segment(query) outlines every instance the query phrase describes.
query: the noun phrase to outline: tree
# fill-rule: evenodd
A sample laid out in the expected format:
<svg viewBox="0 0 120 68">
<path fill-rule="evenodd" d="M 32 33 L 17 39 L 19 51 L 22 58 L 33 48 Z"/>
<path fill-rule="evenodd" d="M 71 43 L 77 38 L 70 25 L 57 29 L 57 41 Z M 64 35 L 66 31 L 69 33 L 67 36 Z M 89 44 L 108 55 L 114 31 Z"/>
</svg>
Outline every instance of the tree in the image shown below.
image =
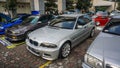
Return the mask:
<svg viewBox="0 0 120 68">
<path fill-rule="evenodd" d="M 66 6 L 67 10 L 74 9 L 73 3 L 74 5 L 74 0 L 66 0 Z"/>
<path fill-rule="evenodd" d="M 117 10 L 120 10 L 120 2 L 118 2 Z"/>
<path fill-rule="evenodd" d="M 17 0 L 6 0 L 6 7 L 5 7 L 9 14 L 12 18 L 16 16 L 17 12 L 16 13 L 17 9 Z"/>
<path fill-rule="evenodd" d="M 54 9 L 58 7 L 57 6 L 55 2 L 55 0 L 46 0 L 45 6 L 45 10 L 48 11 L 55 11 L 57 9 Z"/>
<path fill-rule="evenodd" d="M 92 0 L 78 0 L 76 8 L 80 10 L 86 12 L 90 10 L 88 9 L 92 6 L 91 1 Z"/>
</svg>

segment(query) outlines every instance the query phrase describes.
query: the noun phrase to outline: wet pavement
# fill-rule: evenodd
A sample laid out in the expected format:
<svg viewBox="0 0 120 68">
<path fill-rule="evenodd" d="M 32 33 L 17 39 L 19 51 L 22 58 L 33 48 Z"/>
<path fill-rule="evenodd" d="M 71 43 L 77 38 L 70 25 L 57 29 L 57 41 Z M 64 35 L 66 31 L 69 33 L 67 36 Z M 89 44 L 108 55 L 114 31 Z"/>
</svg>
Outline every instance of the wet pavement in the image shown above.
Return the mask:
<svg viewBox="0 0 120 68">
<path fill-rule="evenodd" d="M 8 49 L 4 46 L 1 43 L 0 46 L 0 68 L 81 68 L 81 63 L 84 58 L 84 55 L 89 46 L 99 33 L 101 31 L 97 30 L 96 29 L 96 33 L 94 37 L 93 38 L 89 38 L 87 39 L 83 42 L 78 45 L 72 49 L 71 53 L 67 58 L 63 59 L 59 59 L 52 61 L 45 60 L 40 57 L 38 57 L 30 53 L 26 48 L 26 44 L 20 45 L 12 49 Z"/>
</svg>

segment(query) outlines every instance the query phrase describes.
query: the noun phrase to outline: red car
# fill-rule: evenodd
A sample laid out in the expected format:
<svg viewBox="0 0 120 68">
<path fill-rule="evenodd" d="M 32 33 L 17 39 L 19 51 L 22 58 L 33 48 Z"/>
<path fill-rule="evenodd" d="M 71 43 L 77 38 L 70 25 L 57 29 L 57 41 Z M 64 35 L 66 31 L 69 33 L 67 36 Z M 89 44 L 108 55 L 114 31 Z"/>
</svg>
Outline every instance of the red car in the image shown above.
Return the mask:
<svg viewBox="0 0 120 68">
<path fill-rule="evenodd" d="M 101 26 L 105 26 L 105 25 L 109 20 L 110 19 L 107 12 L 97 12 L 95 16 L 93 16 L 93 20 L 95 21 L 97 25 Z"/>
</svg>

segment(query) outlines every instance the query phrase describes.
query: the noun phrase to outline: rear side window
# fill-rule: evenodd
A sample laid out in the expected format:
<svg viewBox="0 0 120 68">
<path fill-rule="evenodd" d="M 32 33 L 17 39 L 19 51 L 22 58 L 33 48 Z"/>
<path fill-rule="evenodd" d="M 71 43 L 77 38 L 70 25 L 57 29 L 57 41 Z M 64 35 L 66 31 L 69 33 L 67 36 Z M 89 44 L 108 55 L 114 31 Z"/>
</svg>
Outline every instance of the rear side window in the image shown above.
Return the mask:
<svg viewBox="0 0 120 68">
<path fill-rule="evenodd" d="M 77 22 L 79 26 L 80 25 L 84 25 L 90 22 L 91 20 L 86 17 L 86 16 L 83 16 L 79 17 Z"/>
</svg>

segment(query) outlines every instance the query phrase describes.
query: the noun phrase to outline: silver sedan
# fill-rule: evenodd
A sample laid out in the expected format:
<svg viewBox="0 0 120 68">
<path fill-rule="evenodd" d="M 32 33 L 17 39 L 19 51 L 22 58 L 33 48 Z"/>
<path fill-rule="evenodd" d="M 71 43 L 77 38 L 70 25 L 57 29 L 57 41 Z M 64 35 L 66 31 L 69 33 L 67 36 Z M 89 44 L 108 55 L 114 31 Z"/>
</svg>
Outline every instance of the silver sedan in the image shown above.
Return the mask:
<svg viewBox="0 0 120 68">
<path fill-rule="evenodd" d="M 108 22 L 104 28 L 93 42 L 88 49 L 84 57 L 84 62 L 82 63 L 82 67 L 85 68 L 120 68 L 120 16 L 113 16 L 109 22 Z"/>
<path fill-rule="evenodd" d="M 69 15 L 62 15 L 51 21 L 48 26 L 46 26 L 42 28 L 40 28 L 28 34 L 28 38 L 26 39 L 27 49 L 32 53 L 38 56 L 40 56 L 45 59 L 50 60 L 54 60 L 58 58 L 63 58 L 67 57 L 70 53 L 71 52 L 71 48 L 72 48 L 76 45 L 84 40 L 89 37 L 93 37 L 95 29 L 95 25 L 94 23 L 88 15 L 80 14 L 71 14 Z"/>
</svg>

